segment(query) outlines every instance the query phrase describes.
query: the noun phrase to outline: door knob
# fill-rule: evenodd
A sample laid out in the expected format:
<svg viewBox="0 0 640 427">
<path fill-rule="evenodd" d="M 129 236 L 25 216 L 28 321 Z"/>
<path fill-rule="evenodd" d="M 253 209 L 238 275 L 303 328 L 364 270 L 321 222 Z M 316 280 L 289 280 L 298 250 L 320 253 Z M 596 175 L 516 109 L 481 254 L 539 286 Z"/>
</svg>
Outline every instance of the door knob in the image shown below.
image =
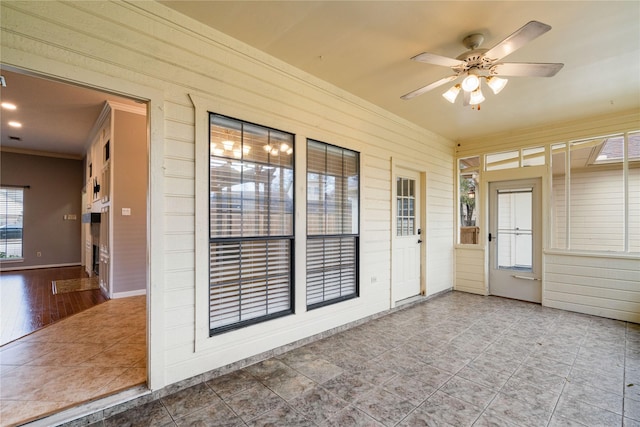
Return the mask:
<svg viewBox="0 0 640 427">
<path fill-rule="evenodd" d="M 418 244 L 422 243 L 422 240 L 419 239 L 417 242 Z"/>
</svg>

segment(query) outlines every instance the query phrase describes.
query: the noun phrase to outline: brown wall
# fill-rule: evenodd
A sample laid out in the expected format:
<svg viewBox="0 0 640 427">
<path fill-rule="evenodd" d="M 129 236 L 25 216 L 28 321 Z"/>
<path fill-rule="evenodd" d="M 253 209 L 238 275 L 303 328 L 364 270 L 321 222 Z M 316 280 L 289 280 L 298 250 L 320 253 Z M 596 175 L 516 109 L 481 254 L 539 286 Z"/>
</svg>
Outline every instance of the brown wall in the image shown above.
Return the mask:
<svg viewBox="0 0 640 427">
<path fill-rule="evenodd" d="M 0 265 L 1 270 L 43 266 L 51 266 L 77 264 L 81 264 L 81 194 L 83 182 L 83 168 L 81 160 L 75 160 L 4 152 L 0 152 L 0 185 L 26 185 L 31 187 L 24 190 L 23 262 L 5 262 Z M 76 220 L 64 220 L 63 216 L 70 214 L 76 215 Z M 37 257 L 37 252 L 41 252 L 41 257 Z"/>
<path fill-rule="evenodd" d="M 112 290 L 115 294 L 146 289 L 147 255 L 147 160 L 146 116 L 116 109 L 114 120 L 113 150 L 112 165 L 113 185 L 112 193 L 113 239 L 111 250 L 111 262 L 114 267 L 111 279 Z M 130 215 L 122 215 L 122 208 L 130 208 Z"/>
</svg>

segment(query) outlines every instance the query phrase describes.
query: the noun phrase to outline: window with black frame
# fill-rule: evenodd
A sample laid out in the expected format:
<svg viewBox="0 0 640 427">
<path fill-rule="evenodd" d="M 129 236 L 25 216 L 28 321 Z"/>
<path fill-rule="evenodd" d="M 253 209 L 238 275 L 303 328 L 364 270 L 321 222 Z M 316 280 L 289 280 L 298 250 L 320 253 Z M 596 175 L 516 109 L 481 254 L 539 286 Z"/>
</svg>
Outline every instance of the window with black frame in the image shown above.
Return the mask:
<svg viewBox="0 0 640 427">
<path fill-rule="evenodd" d="M 293 134 L 210 113 L 210 192 L 209 211 L 210 217 L 209 235 L 210 247 L 210 335 L 292 313 L 293 309 L 293 243 L 294 179 Z"/>
<path fill-rule="evenodd" d="M 359 153 L 317 141 L 307 140 L 307 308 L 312 309 L 358 296 L 359 220 Z"/>
</svg>

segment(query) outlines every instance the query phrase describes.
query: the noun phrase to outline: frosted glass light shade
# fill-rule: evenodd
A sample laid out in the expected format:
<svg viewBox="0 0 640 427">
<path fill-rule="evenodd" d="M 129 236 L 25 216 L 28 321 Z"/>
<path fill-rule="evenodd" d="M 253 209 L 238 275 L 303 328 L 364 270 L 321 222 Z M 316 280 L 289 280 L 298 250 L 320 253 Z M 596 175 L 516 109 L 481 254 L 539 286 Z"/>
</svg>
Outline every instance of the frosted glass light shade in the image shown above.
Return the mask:
<svg viewBox="0 0 640 427">
<path fill-rule="evenodd" d="M 443 97 L 451 103 L 454 103 L 461 89 L 461 88 L 460 84 L 457 84 L 449 89 L 449 90 L 442 95 Z"/>
<path fill-rule="evenodd" d="M 488 86 L 490 87 L 494 94 L 498 94 L 506 85 L 508 81 L 507 79 L 500 78 L 495 76 L 491 76 L 486 79 L 486 81 Z"/>
<path fill-rule="evenodd" d="M 472 92 L 471 91 L 469 103 L 471 105 L 477 105 L 481 103 L 485 100 L 485 98 L 482 93 L 480 87 L 477 88 L 477 89 Z"/>
</svg>

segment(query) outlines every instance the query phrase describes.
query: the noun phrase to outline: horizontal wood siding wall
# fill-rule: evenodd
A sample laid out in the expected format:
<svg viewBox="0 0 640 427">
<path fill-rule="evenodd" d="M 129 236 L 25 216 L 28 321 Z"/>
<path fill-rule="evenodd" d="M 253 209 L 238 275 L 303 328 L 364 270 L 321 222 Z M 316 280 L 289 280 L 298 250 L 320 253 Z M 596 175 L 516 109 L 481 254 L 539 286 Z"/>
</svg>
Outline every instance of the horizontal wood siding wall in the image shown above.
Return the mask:
<svg viewBox="0 0 640 427">
<path fill-rule="evenodd" d="M 544 300 L 546 306 L 616 319 L 640 323 L 640 264 L 639 259 L 615 257 L 579 255 L 547 254 L 545 266 L 545 281 Z"/>
<path fill-rule="evenodd" d="M 485 251 L 482 247 L 475 248 L 457 247 L 455 250 L 455 289 L 461 291 L 484 295 L 488 294 L 485 282 Z"/>
<path fill-rule="evenodd" d="M 622 165 L 619 169 L 591 170 L 582 169 L 571 173 L 570 192 L 570 249 L 575 250 L 606 251 L 624 251 L 624 190 Z M 552 247 L 564 248 L 566 240 L 565 183 L 565 175 L 556 175 L 553 179 L 553 201 L 552 212 L 554 212 L 553 223 Z M 629 168 L 629 200 L 630 236 L 629 243 L 631 252 L 638 252 L 640 246 L 638 228 L 640 221 L 640 204 L 636 195 L 640 192 L 640 168 Z"/>
<path fill-rule="evenodd" d="M 151 105 L 152 117 L 162 117 L 162 124 L 151 121 L 151 152 L 163 150 L 162 164 L 151 164 L 152 190 L 155 176 L 162 180 L 162 195 L 151 194 L 152 234 L 160 233 L 164 249 L 161 256 L 151 257 L 151 305 L 152 331 L 160 326 L 161 336 L 151 333 L 151 355 L 161 362 L 150 363 L 155 389 L 386 309 L 390 307 L 391 157 L 405 157 L 427 171 L 427 287 L 431 293 L 453 287 L 453 143 L 403 120 L 360 99 L 154 2 L 1 2 L 3 63 L 47 74 L 53 69 L 66 70 L 63 78 L 94 85 L 117 80 L 119 85 L 107 89 L 126 93 L 139 86 L 162 92 L 162 105 Z M 195 193 L 195 145 L 209 143 L 195 138 L 195 112 L 189 94 L 212 99 L 218 113 L 295 133 L 299 150 L 309 137 L 362 152 L 361 289 L 361 298 L 310 312 L 300 309 L 298 314 L 219 336 L 220 345 L 201 351 L 194 351 L 195 327 L 195 288 L 209 283 L 197 283 L 194 264 L 199 252 L 208 248 L 196 248 L 195 200 L 208 195 Z M 297 187 L 305 177 L 305 163 L 297 162 Z M 154 139 L 156 133 L 165 135 L 162 140 Z M 154 217 L 163 219 L 154 226 Z M 296 200 L 299 207 L 305 200 Z"/>
</svg>

